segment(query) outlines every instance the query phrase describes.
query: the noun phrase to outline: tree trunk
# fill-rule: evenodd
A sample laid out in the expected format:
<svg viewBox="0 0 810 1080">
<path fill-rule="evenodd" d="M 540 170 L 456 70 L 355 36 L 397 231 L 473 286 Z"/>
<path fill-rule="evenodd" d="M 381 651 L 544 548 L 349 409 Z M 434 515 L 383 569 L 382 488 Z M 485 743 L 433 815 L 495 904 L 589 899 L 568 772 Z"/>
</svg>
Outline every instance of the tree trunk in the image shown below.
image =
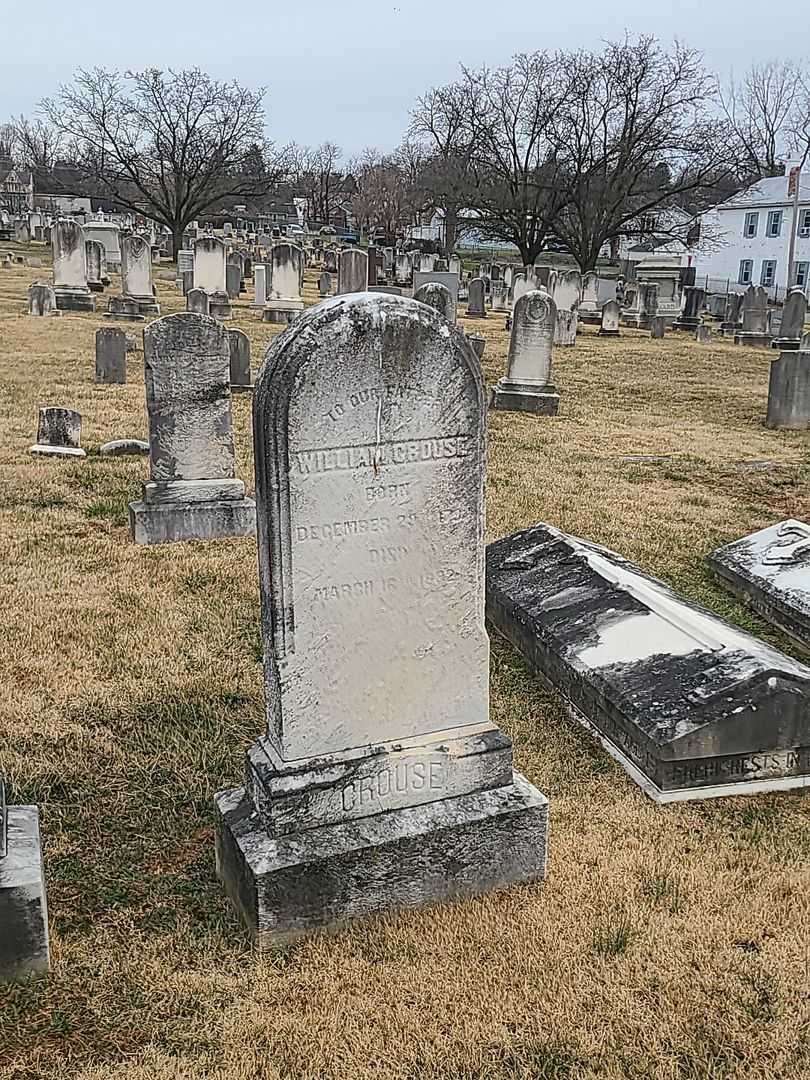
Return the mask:
<svg viewBox="0 0 810 1080">
<path fill-rule="evenodd" d="M 444 252 L 447 258 L 452 256 L 456 243 L 458 227 L 458 208 L 454 205 L 445 207 L 445 227 Z"/>
<path fill-rule="evenodd" d="M 178 252 L 182 249 L 183 243 L 183 237 L 184 229 L 176 224 L 172 226 L 173 252 L 173 260 L 176 264 L 178 260 Z"/>
</svg>

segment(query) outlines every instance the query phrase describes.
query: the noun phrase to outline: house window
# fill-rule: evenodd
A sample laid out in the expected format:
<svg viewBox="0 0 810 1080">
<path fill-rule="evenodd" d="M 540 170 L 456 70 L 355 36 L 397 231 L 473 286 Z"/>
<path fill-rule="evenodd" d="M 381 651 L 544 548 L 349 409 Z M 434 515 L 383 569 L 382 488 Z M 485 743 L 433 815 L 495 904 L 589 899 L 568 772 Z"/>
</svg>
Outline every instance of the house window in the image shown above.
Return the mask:
<svg viewBox="0 0 810 1080">
<path fill-rule="evenodd" d="M 777 260 L 763 260 L 761 270 L 761 285 L 768 287 L 774 284 L 776 274 Z"/>
<path fill-rule="evenodd" d="M 745 214 L 744 237 L 749 238 L 756 237 L 758 229 L 759 212 L 749 212 Z"/>
<path fill-rule="evenodd" d="M 795 264 L 795 285 L 802 288 L 807 286 L 810 269 L 810 262 L 806 261 L 800 261 Z"/>
<path fill-rule="evenodd" d="M 746 285 L 751 283 L 753 270 L 753 260 L 747 259 L 740 260 L 738 283 Z"/>
<path fill-rule="evenodd" d="M 775 210 L 768 213 L 766 237 L 776 237 L 780 236 L 782 226 L 783 210 Z"/>
<path fill-rule="evenodd" d="M 810 209 L 805 208 L 799 211 L 799 223 L 798 230 L 799 236 L 806 237 L 810 236 Z"/>
</svg>

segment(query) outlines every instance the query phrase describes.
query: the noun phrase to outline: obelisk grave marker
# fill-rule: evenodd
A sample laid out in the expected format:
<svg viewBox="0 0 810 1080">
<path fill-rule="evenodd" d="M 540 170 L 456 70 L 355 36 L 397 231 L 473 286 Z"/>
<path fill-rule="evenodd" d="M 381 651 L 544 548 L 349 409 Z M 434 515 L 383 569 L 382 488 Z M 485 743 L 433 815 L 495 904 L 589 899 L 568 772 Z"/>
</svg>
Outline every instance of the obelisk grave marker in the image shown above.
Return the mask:
<svg viewBox="0 0 810 1080">
<path fill-rule="evenodd" d="M 271 347 L 255 384 L 254 417 L 260 580 L 268 728 L 248 753 L 248 785 L 218 794 L 217 871 L 260 947 L 284 943 L 312 930 L 378 912 L 478 894 L 490 889 L 545 876 L 547 799 L 512 769 L 511 742 L 489 719 L 488 684 L 489 650 L 484 624 L 484 389 L 479 365 L 463 335 L 427 306 L 391 295 L 350 295 L 325 302 L 305 313 Z"/>
</svg>

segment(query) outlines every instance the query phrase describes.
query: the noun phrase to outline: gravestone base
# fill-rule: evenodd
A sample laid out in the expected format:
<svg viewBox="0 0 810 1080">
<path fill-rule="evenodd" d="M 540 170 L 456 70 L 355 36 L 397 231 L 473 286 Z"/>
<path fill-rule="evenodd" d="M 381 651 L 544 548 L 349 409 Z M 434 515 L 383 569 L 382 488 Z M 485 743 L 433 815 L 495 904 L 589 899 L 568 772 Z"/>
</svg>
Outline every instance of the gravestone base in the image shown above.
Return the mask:
<svg viewBox="0 0 810 1080">
<path fill-rule="evenodd" d="M 620 337 L 620 331 L 618 327 L 614 329 L 610 329 L 604 328 L 600 326 L 600 328 L 598 332 L 598 336 L 603 336 Z"/>
<path fill-rule="evenodd" d="M 39 456 L 72 457 L 78 457 L 82 458 L 86 456 L 85 450 L 78 447 L 43 444 L 35 444 L 29 448 L 29 453 Z"/>
<path fill-rule="evenodd" d="M 801 340 L 798 338 L 776 338 L 771 341 L 771 348 L 779 350 L 780 352 L 789 351 L 799 351 L 801 346 Z"/>
<path fill-rule="evenodd" d="M 623 315 L 621 318 L 621 325 L 638 330 L 650 330 L 651 326 L 651 316 L 645 315 Z"/>
<path fill-rule="evenodd" d="M 34 973 L 47 971 L 49 967 L 49 950 L 46 895 L 43 871 L 38 811 L 36 806 L 9 806 L 7 810 L 8 818 L 8 854 L 0 862 L 0 982 L 22 979 Z"/>
<path fill-rule="evenodd" d="M 264 322 L 285 325 L 292 322 L 304 309 L 303 300 L 286 299 L 284 300 L 269 300 L 265 303 L 262 316 Z"/>
<path fill-rule="evenodd" d="M 581 307 L 578 311 L 578 318 L 580 323 L 587 325 L 601 325 L 601 314 L 599 311 L 586 309 L 584 311 Z"/>
<path fill-rule="evenodd" d="M 694 333 L 701 324 L 702 320 L 697 317 L 682 317 L 673 321 L 670 328 L 674 331 Z"/>
<path fill-rule="evenodd" d="M 57 309 L 61 311 L 84 312 L 91 312 L 95 310 L 94 302 L 89 289 L 71 288 L 64 286 L 54 286 L 54 291 Z"/>
<path fill-rule="evenodd" d="M 269 836 L 244 788 L 220 792 L 215 799 L 219 815 L 216 840 L 216 872 L 260 951 L 286 945 L 307 934 L 339 926 L 353 920 L 434 903 L 456 901 L 515 884 L 543 880 L 547 869 L 548 800 L 517 772 L 510 785 L 414 807 L 393 810 L 356 821 L 342 822 L 285 836 Z"/>
<path fill-rule="evenodd" d="M 129 503 L 130 529 L 134 543 L 146 545 L 195 540 L 210 540 L 242 537 L 254 535 L 256 530 L 256 507 L 253 499 L 244 498 L 237 500 L 151 503 L 144 501 Z"/>
<path fill-rule="evenodd" d="M 230 299 L 226 292 L 213 292 L 209 294 L 209 314 L 213 317 L 223 320 L 230 320 L 233 316 Z"/>
<path fill-rule="evenodd" d="M 492 391 L 490 408 L 507 411 L 518 411 L 550 416 L 558 415 L 560 396 L 555 386 L 548 384 L 544 388 L 520 383 L 513 383 L 501 378 Z"/>
<path fill-rule="evenodd" d="M 231 393 L 252 393 L 254 389 L 254 383 L 248 383 L 244 384 L 238 383 L 231 383 L 230 385 Z"/>
<path fill-rule="evenodd" d="M 88 281 L 88 288 L 91 292 L 96 293 L 103 293 L 105 288 L 104 284 L 100 281 Z"/>
<path fill-rule="evenodd" d="M 157 302 L 154 297 L 144 296 L 136 296 L 132 295 L 125 298 L 131 301 L 136 305 L 138 310 L 141 315 L 151 315 L 160 316 L 160 306 Z"/>
<path fill-rule="evenodd" d="M 734 345 L 745 345 L 755 347 L 769 348 L 772 338 L 770 334 L 763 334 L 747 332 L 738 332 L 734 333 Z"/>
</svg>

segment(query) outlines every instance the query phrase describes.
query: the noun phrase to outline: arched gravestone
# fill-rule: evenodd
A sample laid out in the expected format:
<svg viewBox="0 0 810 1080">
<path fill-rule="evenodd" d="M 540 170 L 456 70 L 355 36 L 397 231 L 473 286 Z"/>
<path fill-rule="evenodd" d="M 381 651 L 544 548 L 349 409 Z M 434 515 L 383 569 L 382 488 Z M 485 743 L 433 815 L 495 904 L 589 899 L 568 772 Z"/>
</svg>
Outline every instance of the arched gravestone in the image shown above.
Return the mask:
<svg viewBox="0 0 810 1080">
<path fill-rule="evenodd" d="M 483 612 L 484 462 L 484 390 L 480 367 L 463 335 L 428 307 L 404 298 L 365 294 L 331 299 L 306 312 L 273 344 L 256 381 L 254 407 L 260 581 L 268 729 L 248 753 L 248 786 L 218 794 L 217 871 L 255 938 L 264 945 L 288 941 L 310 930 L 373 913 L 475 894 L 510 883 L 544 876 L 548 802 L 512 768 L 511 742 L 488 719 L 488 645 Z"/>
</svg>

